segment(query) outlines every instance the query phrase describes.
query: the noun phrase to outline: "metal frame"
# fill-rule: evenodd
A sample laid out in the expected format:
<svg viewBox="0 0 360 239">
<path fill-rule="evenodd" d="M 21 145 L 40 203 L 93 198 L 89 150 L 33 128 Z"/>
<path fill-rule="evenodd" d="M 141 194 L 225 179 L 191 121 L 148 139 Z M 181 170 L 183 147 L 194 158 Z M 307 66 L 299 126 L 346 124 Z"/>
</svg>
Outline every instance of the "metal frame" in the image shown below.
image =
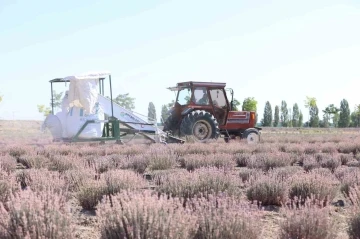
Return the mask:
<svg viewBox="0 0 360 239">
<path fill-rule="evenodd" d="M 109 74 L 110 93 L 111 105 L 111 117 L 106 120 L 87 120 L 84 124 L 79 130 L 76 135 L 71 138 L 63 138 L 62 140 L 66 142 L 83 142 L 100 141 L 104 142 L 107 141 L 114 140 L 118 143 L 122 144 L 121 137 L 122 137 L 128 134 L 140 134 L 146 138 L 149 139 L 155 143 L 155 140 L 146 134 L 156 134 L 156 132 L 145 130 L 138 130 L 132 129 L 120 128 L 120 124 L 123 123 L 126 127 L 128 123 L 134 124 L 147 125 L 154 125 L 152 124 L 148 124 L 142 123 L 121 121 L 115 117 L 114 118 L 112 89 L 111 74 Z M 101 123 L 104 122 L 104 126 L 103 133 L 102 137 L 92 138 L 78 138 L 87 125 L 93 123 Z M 70 82 L 70 81 L 63 78 L 57 78 L 49 81 L 51 84 L 51 99 L 52 113 L 54 116 L 54 106 L 53 87 L 53 83 L 57 83 Z M 104 78 L 99 78 L 99 90 L 100 94 L 104 96 Z M 122 135 L 121 132 L 125 132 Z M 109 129 L 111 125 L 111 130 Z"/>
</svg>

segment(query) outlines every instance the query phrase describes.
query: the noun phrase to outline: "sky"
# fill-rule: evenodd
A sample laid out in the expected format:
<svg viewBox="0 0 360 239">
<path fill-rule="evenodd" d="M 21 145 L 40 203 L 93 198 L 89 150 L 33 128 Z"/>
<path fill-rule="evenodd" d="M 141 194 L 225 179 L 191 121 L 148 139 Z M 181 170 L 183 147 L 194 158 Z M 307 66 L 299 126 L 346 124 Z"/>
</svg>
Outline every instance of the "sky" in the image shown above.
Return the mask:
<svg viewBox="0 0 360 239">
<path fill-rule="evenodd" d="M 44 116 L 37 109 L 38 104 L 49 104 L 51 95 L 49 80 L 90 71 L 110 71 L 112 75 L 113 95 L 128 93 L 135 98 L 135 112 L 147 115 L 149 101 L 155 104 L 158 117 L 161 113 L 161 106 L 174 100 L 174 93 L 166 89 L 182 81 L 201 81 L 226 82 L 228 87 L 234 90 L 234 97 L 242 102 L 246 97 L 254 97 L 258 102 L 258 113 L 261 120 L 266 101 L 270 102 L 273 108 L 284 100 L 290 108 L 297 102 L 304 115 L 304 119 L 308 120 L 308 111 L 303 104 L 307 96 L 315 97 L 320 111 L 331 103 L 339 107 L 341 99 L 347 99 L 352 111 L 355 105 L 360 103 L 359 91 L 360 69 L 360 32 L 358 28 L 360 21 L 360 1 L 354 0 L 305 0 L 301 1 L 277 0 L 273 1 L 209 0 L 151 0 L 118 1 L 102 0 L 54 1 L 0 0 L 0 52 L 1 78 L 0 95 L 4 96 L 0 106 L 0 119 L 44 120 Z M 53 89 L 58 92 L 64 90 L 66 86 L 57 84 Z M 105 83 L 105 94 L 109 95 L 108 87 Z"/>
</svg>

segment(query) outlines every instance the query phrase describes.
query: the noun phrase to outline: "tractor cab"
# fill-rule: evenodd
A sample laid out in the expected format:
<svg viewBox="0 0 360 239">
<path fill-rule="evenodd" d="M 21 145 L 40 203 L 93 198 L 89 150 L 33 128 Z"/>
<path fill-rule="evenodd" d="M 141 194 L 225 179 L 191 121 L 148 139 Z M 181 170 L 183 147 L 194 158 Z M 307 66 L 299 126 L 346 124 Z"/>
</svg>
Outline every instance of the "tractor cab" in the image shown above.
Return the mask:
<svg viewBox="0 0 360 239">
<path fill-rule="evenodd" d="M 220 125 L 224 125 L 226 123 L 227 115 L 231 108 L 227 98 L 225 89 L 226 83 L 199 82 L 181 82 L 183 83 L 178 83 L 176 87 L 167 88 L 177 92 L 175 104 L 173 110 L 175 114 L 179 117 L 188 113 L 192 110 L 204 110 L 212 113 Z"/>
</svg>

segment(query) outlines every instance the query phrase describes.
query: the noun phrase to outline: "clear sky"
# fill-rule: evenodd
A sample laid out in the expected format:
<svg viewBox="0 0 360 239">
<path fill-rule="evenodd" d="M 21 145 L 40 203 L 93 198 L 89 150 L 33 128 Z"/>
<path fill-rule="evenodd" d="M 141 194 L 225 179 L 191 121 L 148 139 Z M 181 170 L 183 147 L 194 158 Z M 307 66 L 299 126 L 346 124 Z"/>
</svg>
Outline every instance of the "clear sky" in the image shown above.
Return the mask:
<svg viewBox="0 0 360 239">
<path fill-rule="evenodd" d="M 294 103 L 298 103 L 306 121 L 308 114 L 304 104 L 307 95 L 316 97 L 320 110 L 332 103 L 338 106 L 343 98 L 347 99 L 352 110 L 360 101 L 359 90 L 360 82 L 360 1 L 356 0 L 305 0 L 301 1 L 279 0 L 275 1 L 207 0 L 135 0 L 131 1 L 115 0 L 42 1 L 38 0 L 0 0 L 0 49 L 1 81 L 0 94 L 4 96 L 0 109 L 0 119 L 45 119 L 37 110 L 37 104 L 50 104 L 50 79 L 89 71 L 108 70 L 112 72 L 113 94 L 128 93 L 136 99 L 136 112 L 147 114 L 148 102 L 153 101 L 160 116 L 162 104 L 170 102 L 175 96 L 166 87 L 173 86 L 180 81 L 219 81 L 234 89 L 236 98 L 241 101 L 246 97 L 254 97 L 258 102 L 258 112 L 261 119 L 265 104 L 268 99 L 273 108 L 285 99 L 290 108 Z M 59 84 L 54 90 L 64 90 Z"/>
</svg>

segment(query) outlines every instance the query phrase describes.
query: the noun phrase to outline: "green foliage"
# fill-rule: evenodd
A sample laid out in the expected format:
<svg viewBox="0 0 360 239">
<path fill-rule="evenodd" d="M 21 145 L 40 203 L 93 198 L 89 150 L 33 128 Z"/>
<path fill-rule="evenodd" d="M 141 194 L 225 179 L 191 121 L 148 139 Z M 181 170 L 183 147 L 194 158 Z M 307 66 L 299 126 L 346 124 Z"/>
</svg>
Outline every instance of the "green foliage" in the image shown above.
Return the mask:
<svg viewBox="0 0 360 239">
<path fill-rule="evenodd" d="M 338 112 L 341 110 L 333 105 L 335 104 L 330 104 L 330 105 L 326 107 L 323 111 L 325 115 L 324 116 L 324 120 L 330 121 L 328 120 L 332 119 L 334 127 L 337 127 L 338 116 Z"/>
<path fill-rule="evenodd" d="M 319 110 L 318 110 L 316 98 L 307 96 L 305 102 L 305 107 L 308 108 L 309 108 L 310 121 L 309 124 L 310 127 L 318 127 L 319 125 L 319 115 L 318 117 Z"/>
<path fill-rule="evenodd" d="M 37 105 L 37 106 L 39 113 L 42 113 L 45 117 L 49 115 L 51 112 L 51 108 L 49 107 L 44 106 L 46 105 Z"/>
<path fill-rule="evenodd" d="M 341 110 L 333 105 L 335 104 L 331 104 L 324 109 L 326 110 L 323 110 L 323 112 L 329 114 L 329 115 L 334 114 L 335 114 Z"/>
<path fill-rule="evenodd" d="M 340 104 L 340 110 L 339 121 L 338 126 L 341 128 L 348 127 L 350 124 L 350 110 L 348 102 L 346 99 L 343 99 Z"/>
<path fill-rule="evenodd" d="M 163 124 L 166 120 L 168 117 L 168 113 L 167 115 L 168 109 L 166 105 L 162 105 L 161 116 L 161 123 Z"/>
<path fill-rule="evenodd" d="M 258 119 L 258 115 L 256 111 L 257 111 L 257 104 L 258 102 L 253 98 L 255 97 L 249 97 L 245 98 L 243 102 L 242 109 L 244 111 L 255 111 L 256 113 L 255 120 L 255 124 L 257 123 Z"/>
<path fill-rule="evenodd" d="M 165 105 L 162 105 L 161 114 L 161 118 L 160 120 L 163 125 L 164 123 L 167 119 L 170 116 L 166 113 L 174 106 L 175 102 L 175 100 L 172 100 L 171 102 Z"/>
<path fill-rule="evenodd" d="M 253 98 L 255 97 L 249 97 L 245 98 L 243 102 L 242 109 L 244 111 L 255 111 L 256 113 L 257 109 L 257 104 L 258 102 Z"/>
<path fill-rule="evenodd" d="M 312 107 L 311 106 L 310 115 L 310 127 L 319 127 L 319 117 L 318 115 L 319 111 L 317 105 L 316 105 Z"/>
<path fill-rule="evenodd" d="M 289 112 L 288 115 L 288 120 L 287 121 L 288 127 L 293 127 L 292 122 L 292 117 L 291 113 L 292 111 L 291 110 L 293 109 L 289 108 L 288 111 Z"/>
<path fill-rule="evenodd" d="M 125 93 L 127 94 L 119 94 L 114 100 L 116 103 L 125 108 L 130 110 L 134 110 L 135 108 L 135 104 L 134 102 L 135 100 L 136 99 L 129 96 L 129 93 Z"/>
<path fill-rule="evenodd" d="M 265 106 L 263 118 L 262 123 L 263 126 L 271 126 L 272 122 L 272 110 L 271 105 L 269 101 L 267 101 Z"/>
<path fill-rule="evenodd" d="M 232 111 L 239 111 L 239 107 L 241 104 L 242 103 L 238 101 L 238 100 L 234 98 L 233 101 L 233 107 Z"/>
<path fill-rule="evenodd" d="M 52 104 L 53 103 L 54 111 L 56 108 L 60 108 L 62 103 L 62 98 L 63 92 L 57 93 L 55 92 L 57 91 L 53 91 L 53 102 L 50 99 L 50 107 Z"/>
<path fill-rule="evenodd" d="M 338 127 L 339 117 L 339 113 L 337 113 L 333 115 L 333 123 L 334 127 Z"/>
<path fill-rule="evenodd" d="M 46 105 L 40 104 L 42 105 L 37 105 L 38 111 L 38 112 L 43 114 L 45 117 L 51 114 L 52 109 L 51 107 L 53 104 L 54 110 L 55 112 L 56 108 L 60 108 L 62 103 L 62 98 L 63 92 L 57 93 L 53 89 L 53 99 L 50 99 L 50 102 L 49 107 L 44 106 Z"/>
<path fill-rule="evenodd" d="M 299 113 L 300 114 L 298 105 L 296 102 L 293 106 L 292 119 L 292 126 L 294 127 L 298 127 L 299 121 L 299 115 L 300 117 Z"/>
<path fill-rule="evenodd" d="M 3 95 L 0 95 L 0 103 L 1 103 L 3 99 Z"/>
<path fill-rule="evenodd" d="M 330 120 L 330 116 L 328 114 L 324 114 L 323 117 L 323 119 L 319 122 L 319 126 L 322 128 L 328 128 L 330 124 L 329 122 Z"/>
<path fill-rule="evenodd" d="M 299 116 L 299 120 L 297 125 L 298 127 L 302 127 L 303 125 L 303 115 L 301 111 L 300 110 Z"/>
<path fill-rule="evenodd" d="M 275 107 L 274 122 L 273 126 L 276 127 L 278 126 L 279 122 L 279 107 L 277 104 Z"/>
<path fill-rule="evenodd" d="M 166 105 L 166 106 L 168 110 L 174 106 L 175 102 L 175 100 L 172 100 L 171 102 Z M 190 99 L 189 98 L 189 100 L 190 100 Z"/>
<path fill-rule="evenodd" d="M 289 118 L 287 105 L 286 101 L 282 100 L 281 105 L 281 117 L 280 115 L 281 124 L 283 127 L 287 127 L 288 125 L 288 118 Z"/>
<path fill-rule="evenodd" d="M 156 123 L 156 109 L 153 103 L 154 102 L 149 102 L 148 111 L 148 120 L 151 121 L 155 121 Z"/>
<path fill-rule="evenodd" d="M 351 120 L 350 127 L 359 127 L 360 125 L 360 105 L 356 105 L 355 108 L 354 112 L 351 113 Z"/>
<path fill-rule="evenodd" d="M 317 102 L 316 103 L 316 98 L 307 96 L 305 102 L 305 107 L 310 109 L 311 107 L 315 107 Z"/>
</svg>

